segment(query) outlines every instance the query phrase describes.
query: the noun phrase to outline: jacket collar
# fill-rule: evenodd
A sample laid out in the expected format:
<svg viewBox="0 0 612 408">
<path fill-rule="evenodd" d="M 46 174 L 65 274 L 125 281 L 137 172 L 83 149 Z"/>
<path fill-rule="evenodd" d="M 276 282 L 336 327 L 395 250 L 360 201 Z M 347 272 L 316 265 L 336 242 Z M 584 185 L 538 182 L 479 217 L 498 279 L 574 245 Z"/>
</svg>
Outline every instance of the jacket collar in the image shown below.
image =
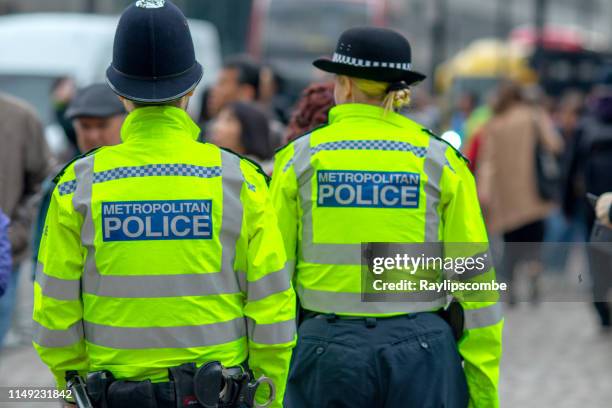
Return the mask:
<svg viewBox="0 0 612 408">
<path fill-rule="evenodd" d="M 124 143 L 134 139 L 144 138 L 173 137 L 185 137 L 197 140 L 200 133 L 200 129 L 186 112 L 179 108 L 167 106 L 153 106 L 149 107 L 137 108 L 128 115 L 121 129 L 121 138 Z"/>
<path fill-rule="evenodd" d="M 347 120 L 362 120 L 367 118 L 382 121 L 397 127 L 407 127 L 415 124 L 411 120 L 395 112 L 386 112 L 382 107 L 366 104 L 350 103 L 334 106 L 329 113 L 329 124 L 336 123 Z"/>
</svg>

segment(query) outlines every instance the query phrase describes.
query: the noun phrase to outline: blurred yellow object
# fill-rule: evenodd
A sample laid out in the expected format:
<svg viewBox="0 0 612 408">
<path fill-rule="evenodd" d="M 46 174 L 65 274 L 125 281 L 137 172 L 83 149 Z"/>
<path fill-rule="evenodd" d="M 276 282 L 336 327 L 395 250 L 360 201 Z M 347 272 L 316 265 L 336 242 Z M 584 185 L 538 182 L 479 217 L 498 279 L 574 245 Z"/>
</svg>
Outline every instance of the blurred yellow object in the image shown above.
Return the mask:
<svg viewBox="0 0 612 408">
<path fill-rule="evenodd" d="M 530 84 L 537 81 L 537 74 L 529 65 L 528 59 L 529 51 L 523 47 L 494 39 L 481 39 L 472 43 L 438 68 L 436 72 L 436 86 L 438 91 L 447 92 L 456 78 L 494 78 L 501 77 L 511 79 L 523 84 Z"/>
</svg>

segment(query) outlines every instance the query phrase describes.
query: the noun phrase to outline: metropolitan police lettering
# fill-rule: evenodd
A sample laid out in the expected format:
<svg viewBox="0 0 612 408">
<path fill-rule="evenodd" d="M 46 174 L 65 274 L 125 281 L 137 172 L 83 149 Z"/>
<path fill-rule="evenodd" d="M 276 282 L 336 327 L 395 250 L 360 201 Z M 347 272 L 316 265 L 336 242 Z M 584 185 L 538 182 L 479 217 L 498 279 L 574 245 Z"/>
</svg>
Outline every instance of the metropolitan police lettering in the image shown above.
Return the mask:
<svg viewBox="0 0 612 408">
<path fill-rule="evenodd" d="M 102 202 L 103 241 L 165 240 L 192 239 L 211 239 L 212 231 L 211 209 L 213 200 L 178 200 L 174 201 L 143 201 L 121 202 Z"/>
<path fill-rule="evenodd" d="M 419 202 L 419 196 L 420 174 L 416 173 L 402 172 L 343 171 L 318 170 L 317 174 L 318 186 L 318 207 L 355 207 L 378 208 L 418 208 Z"/>
</svg>

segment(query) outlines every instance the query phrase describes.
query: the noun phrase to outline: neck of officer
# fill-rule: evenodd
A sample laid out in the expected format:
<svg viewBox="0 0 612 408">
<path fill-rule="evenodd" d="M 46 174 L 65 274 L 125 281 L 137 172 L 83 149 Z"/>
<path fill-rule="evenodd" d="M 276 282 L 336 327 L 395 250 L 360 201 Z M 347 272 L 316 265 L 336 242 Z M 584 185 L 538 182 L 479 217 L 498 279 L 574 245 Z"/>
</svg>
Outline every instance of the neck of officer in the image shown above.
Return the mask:
<svg viewBox="0 0 612 408">
<path fill-rule="evenodd" d="M 170 102 L 158 105 L 145 104 L 141 104 L 124 98 L 120 98 L 127 112 L 132 112 L 137 109 L 145 107 L 156 106 L 169 106 L 178 108 L 187 111 L 188 103 L 189 105 L 190 95 L 185 95 L 185 96 L 175 101 L 170 101 Z"/>
</svg>

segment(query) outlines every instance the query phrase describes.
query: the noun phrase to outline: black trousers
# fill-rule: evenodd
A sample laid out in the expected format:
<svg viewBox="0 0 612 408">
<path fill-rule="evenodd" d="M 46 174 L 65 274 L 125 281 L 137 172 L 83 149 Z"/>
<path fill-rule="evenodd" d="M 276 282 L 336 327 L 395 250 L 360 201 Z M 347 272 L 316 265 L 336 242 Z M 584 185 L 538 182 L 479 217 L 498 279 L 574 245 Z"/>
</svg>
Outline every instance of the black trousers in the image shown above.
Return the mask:
<svg viewBox="0 0 612 408">
<path fill-rule="evenodd" d="M 365 320 L 352 320 L 311 318 L 303 322 L 299 329 L 297 346 L 293 354 L 285 397 L 285 408 L 341 408 L 379 407 L 384 408 L 463 408 L 468 406 L 469 395 L 460 357 L 450 327 L 438 315 L 431 313 L 420 313 L 393 318 L 376 319 L 374 324 L 367 325 Z"/>
</svg>

